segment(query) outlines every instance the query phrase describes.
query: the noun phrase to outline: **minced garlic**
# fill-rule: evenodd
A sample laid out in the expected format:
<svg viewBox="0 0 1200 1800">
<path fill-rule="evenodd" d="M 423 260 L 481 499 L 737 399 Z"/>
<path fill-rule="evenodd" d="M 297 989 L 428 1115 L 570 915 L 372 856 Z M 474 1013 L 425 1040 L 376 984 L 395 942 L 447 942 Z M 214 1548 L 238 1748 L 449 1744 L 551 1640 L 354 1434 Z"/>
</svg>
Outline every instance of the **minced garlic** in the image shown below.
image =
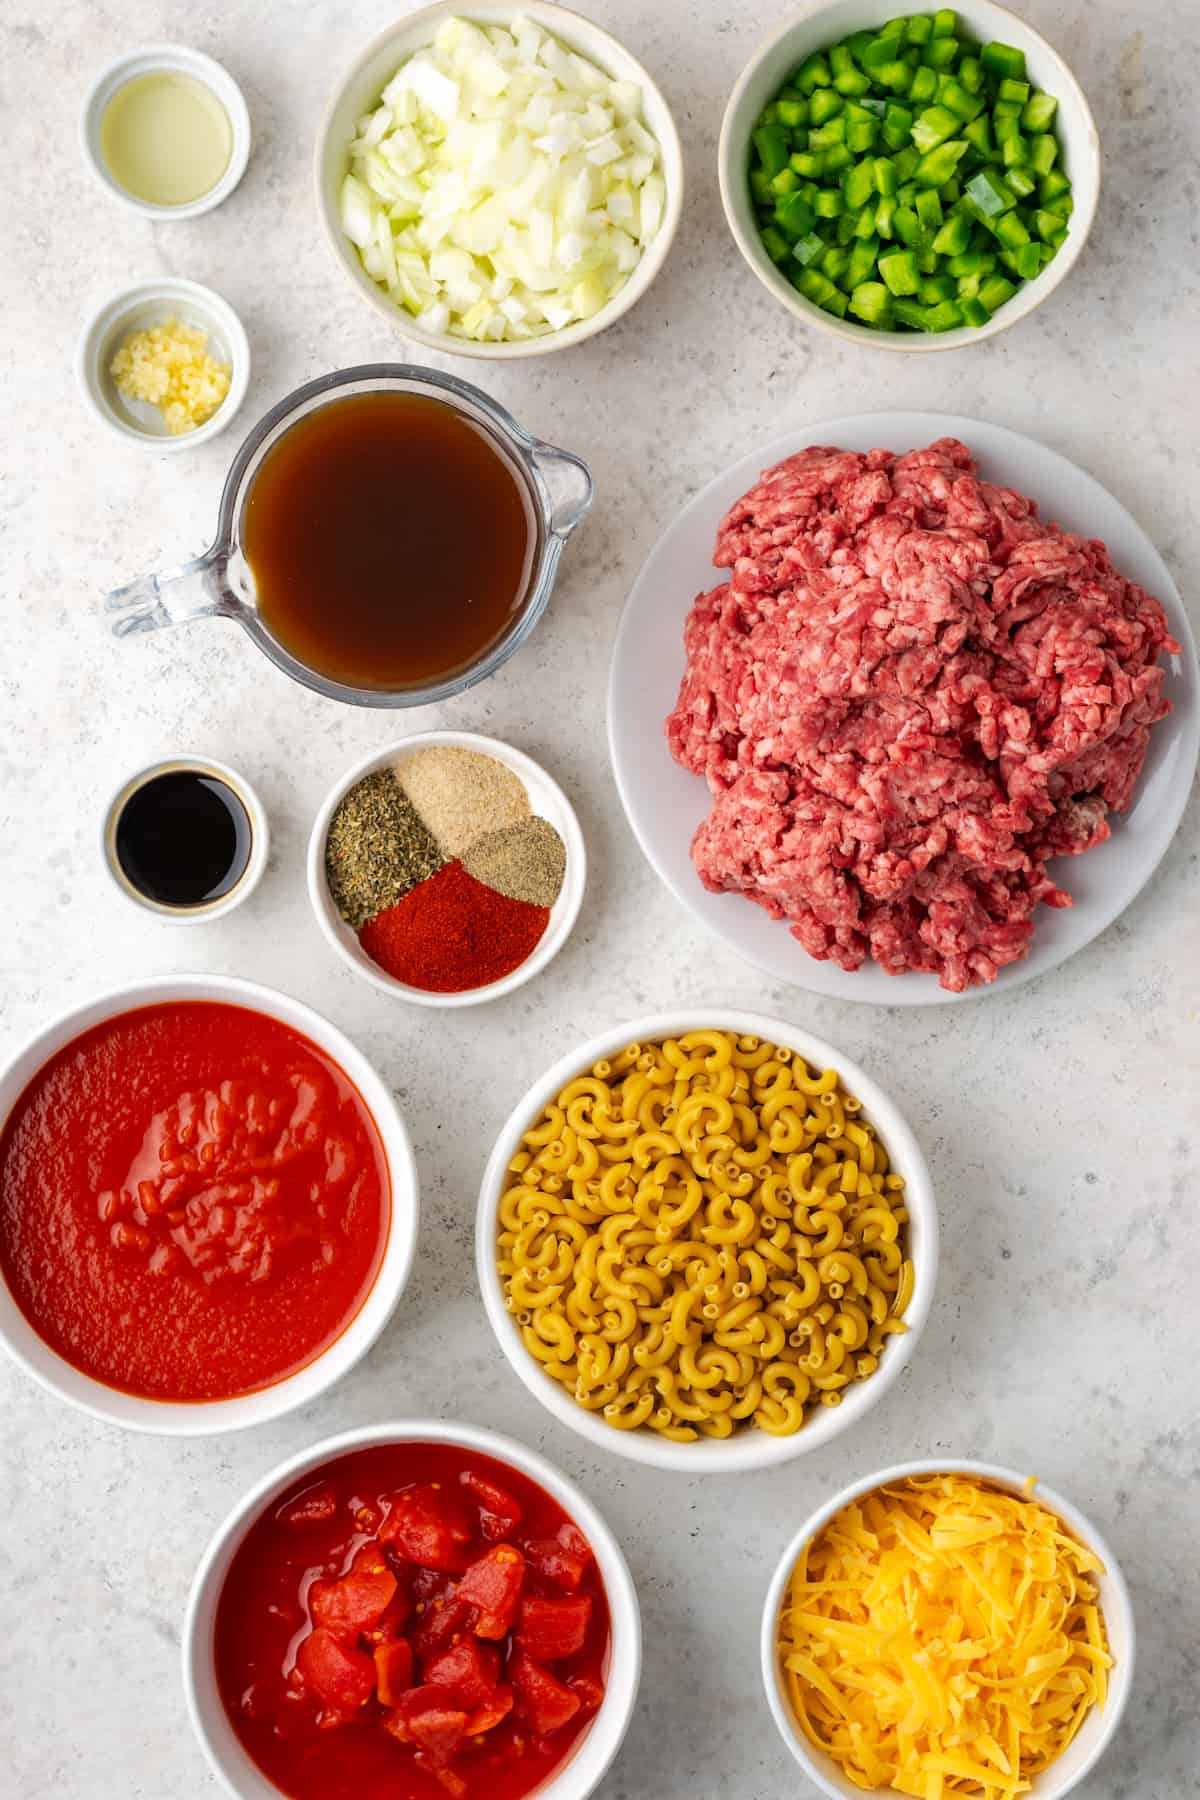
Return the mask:
<svg viewBox="0 0 1200 1800">
<path fill-rule="evenodd" d="M 162 411 L 168 432 L 179 436 L 197 428 L 213 415 L 229 391 L 231 370 L 208 355 L 206 332 L 172 318 L 158 325 L 128 334 L 113 357 L 109 370 L 124 398 L 152 403 Z"/>
</svg>

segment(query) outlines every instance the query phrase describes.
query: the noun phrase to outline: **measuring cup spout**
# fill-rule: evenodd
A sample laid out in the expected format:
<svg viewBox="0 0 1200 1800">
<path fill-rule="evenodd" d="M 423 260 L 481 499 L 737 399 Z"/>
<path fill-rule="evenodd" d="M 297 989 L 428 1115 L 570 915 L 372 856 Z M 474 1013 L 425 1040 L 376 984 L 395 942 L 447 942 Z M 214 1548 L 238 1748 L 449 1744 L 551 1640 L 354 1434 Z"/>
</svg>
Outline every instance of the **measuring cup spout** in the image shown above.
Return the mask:
<svg viewBox="0 0 1200 1800">
<path fill-rule="evenodd" d="M 551 531 L 564 542 L 582 521 L 591 506 L 594 488 L 589 470 L 581 459 L 569 452 L 539 441 L 532 453 L 532 459 L 549 499 L 548 518 Z"/>
<path fill-rule="evenodd" d="M 122 637 L 221 613 L 226 610 L 226 595 L 220 558 L 212 550 L 201 557 L 174 568 L 141 577 L 108 593 L 105 600 L 105 611 L 118 615 L 112 622 L 113 635 Z"/>
</svg>

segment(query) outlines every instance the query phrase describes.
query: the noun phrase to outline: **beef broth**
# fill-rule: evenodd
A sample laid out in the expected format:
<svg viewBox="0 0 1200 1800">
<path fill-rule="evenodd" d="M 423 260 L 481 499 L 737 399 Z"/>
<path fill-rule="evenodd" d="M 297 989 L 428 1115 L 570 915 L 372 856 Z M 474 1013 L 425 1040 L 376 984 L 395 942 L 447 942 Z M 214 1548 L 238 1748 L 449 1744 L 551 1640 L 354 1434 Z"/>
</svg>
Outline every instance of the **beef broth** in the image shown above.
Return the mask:
<svg viewBox="0 0 1200 1800">
<path fill-rule="evenodd" d="M 439 401 L 414 393 L 376 392 L 335 400 L 300 418 L 269 451 L 253 480 L 246 506 L 242 537 L 262 619 L 278 642 L 309 669 L 348 686 L 385 691 L 432 684 L 472 665 L 504 632 L 524 604 L 536 541 L 529 508 L 515 471 L 488 438 L 459 412 Z"/>
</svg>

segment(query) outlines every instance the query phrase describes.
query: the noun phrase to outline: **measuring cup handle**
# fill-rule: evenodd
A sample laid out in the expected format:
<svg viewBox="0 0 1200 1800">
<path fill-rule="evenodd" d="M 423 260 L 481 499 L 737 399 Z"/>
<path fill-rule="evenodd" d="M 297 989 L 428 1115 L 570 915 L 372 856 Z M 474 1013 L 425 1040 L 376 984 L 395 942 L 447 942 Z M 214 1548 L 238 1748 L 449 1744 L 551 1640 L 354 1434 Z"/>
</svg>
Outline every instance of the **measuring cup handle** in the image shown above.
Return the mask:
<svg viewBox="0 0 1200 1800">
<path fill-rule="evenodd" d="M 141 577 L 108 593 L 105 599 L 105 611 L 118 615 L 112 625 L 113 635 L 122 637 L 217 614 L 224 610 L 224 586 L 215 556 L 210 553 L 175 568 Z"/>
<path fill-rule="evenodd" d="M 549 527 L 560 540 L 565 540 L 582 521 L 591 506 L 594 489 L 590 473 L 583 460 L 569 452 L 539 441 L 533 452 L 533 461 L 549 497 Z"/>
</svg>

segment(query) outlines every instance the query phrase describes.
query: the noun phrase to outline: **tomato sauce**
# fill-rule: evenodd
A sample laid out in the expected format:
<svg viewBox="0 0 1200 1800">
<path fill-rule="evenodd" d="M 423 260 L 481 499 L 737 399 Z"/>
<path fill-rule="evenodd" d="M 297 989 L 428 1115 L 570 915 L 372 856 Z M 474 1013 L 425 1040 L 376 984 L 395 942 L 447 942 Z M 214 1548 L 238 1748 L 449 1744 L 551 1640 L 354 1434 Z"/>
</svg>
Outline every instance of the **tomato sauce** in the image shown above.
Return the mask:
<svg viewBox="0 0 1200 1800">
<path fill-rule="evenodd" d="M 506 1464 L 448 1445 L 400 1444 L 353 1451 L 304 1476 L 252 1524 L 235 1555 L 218 1601 L 213 1651 L 219 1692 L 233 1728 L 250 1757 L 288 1800 L 490 1800 L 522 1800 L 565 1762 L 602 1700 L 610 1643 L 610 1618 L 602 1581 L 584 1535 L 543 1489 Z M 518 1566 L 519 1597 L 509 1594 L 495 1617 L 461 1598 L 485 1594 L 478 1571 L 501 1556 Z M 586 1628 L 563 1656 L 546 1636 L 545 1615 L 560 1618 L 576 1608 L 587 1614 Z M 462 1658 L 477 1669 L 486 1659 L 486 1697 L 436 1685 L 462 1676 Z M 541 1686 L 529 1691 L 526 1651 L 537 1649 L 551 1710 L 544 1712 Z M 394 1660 L 401 1665 L 397 1692 L 385 1693 L 380 1679 Z M 435 1736 L 421 1696 L 443 1700 Z M 496 1489 L 498 1515 L 476 1496 Z M 428 1568 L 412 1560 L 419 1555 L 453 1567 Z M 333 1675 L 313 1653 L 319 1639 Z"/>
<path fill-rule="evenodd" d="M 262 1013 L 223 1003 L 179 1001 L 130 1010 L 79 1035 L 43 1065 L 17 1100 L 0 1137 L 0 1271 L 29 1323 L 59 1355 L 91 1377 L 122 1391 L 162 1401 L 212 1401 L 263 1389 L 304 1367 L 341 1334 L 366 1299 L 380 1266 L 391 1220 L 387 1160 L 375 1122 L 354 1085 L 336 1063 L 301 1033 Z"/>
</svg>

